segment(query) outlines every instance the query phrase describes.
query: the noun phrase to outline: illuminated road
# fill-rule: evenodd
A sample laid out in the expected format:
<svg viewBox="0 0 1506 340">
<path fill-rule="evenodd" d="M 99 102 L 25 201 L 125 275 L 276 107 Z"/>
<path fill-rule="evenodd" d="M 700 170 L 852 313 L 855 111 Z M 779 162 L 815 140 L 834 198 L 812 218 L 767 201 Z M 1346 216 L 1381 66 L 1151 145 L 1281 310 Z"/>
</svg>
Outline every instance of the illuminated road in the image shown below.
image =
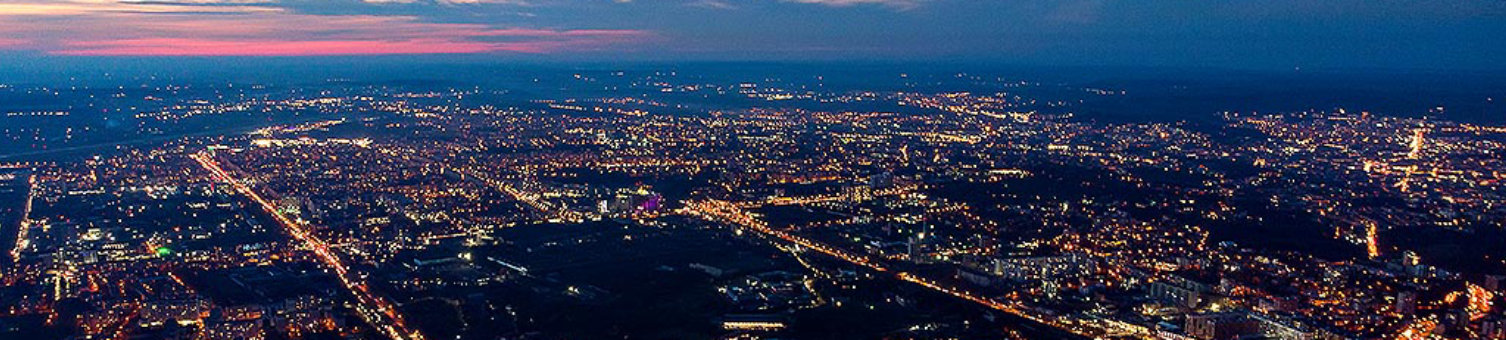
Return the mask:
<svg viewBox="0 0 1506 340">
<path fill-rule="evenodd" d="M 327 243 L 311 233 L 307 227 L 288 218 L 276 209 L 275 206 L 221 167 L 207 151 L 190 156 L 205 169 L 211 172 L 214 177 L 230 185 L 238 192 L 244 195 L 259 205 L 277 221 L 291 235 L 314 253 L 320 259 L 337 273 L 337 277 L 341 282 L 356 298 L 358 315 L 389 338 L 397 340 L 423 340 L 423 336 L 415 330 L 408 328 L 401 315 L 396 310 L 395 306 L 385 299 L 372 293 L 365 283 L 351 277 L 348 273 L 347 267 L 330 249 Z"/>
<path fill-rule="evenodd" d="M 878 189 L 862 194 L 843 193 L 793 197 L 771 197 L 761 202 L 751 201 L 737 204 L 743 208 L 757 208 L 766 205 L 780 206 L 812 204 L 830 202 L 864 202 L 880 197 L 905 195 L 918 189 L 919 185 L 902 185 L 891 188 Z"/>
<path fill-rule="evenodd" d="M 493 188 L 526 205 L 544 216 L 568 223 L 581 223 L 587 218 L 584 214 L 566 209 L 556 207 L 543 199 L 539 194 L 526 192 L 519 189 L 506 181 L 496 179 L 480 171 L 476 171 L 466 167 L 451 166 L 448 162 L 437 162 L 418 155 L 413 150 L 394 150 L 394 148 L 377 148 L 385 154 L 405 162 L 420 164 L 442 164 L 451 172 L 461 175 L 462 178 L 476 181 L 482 184 Z"/>
<path fill-rule="evenodd" d="M 523 203 L 543 215 L 555 218 L 568 223 L 579 223 L 585 220 L 584 216 L 577 212 L 555 207 L 537 194 L 525 192 L 506 182 L 492 178 L 483 173 L 466 169 L 452 169 L 456 172 L 492 187 L 518 201 Z"/>
<path fill-rule="evenodd" d="M 688 201 L 681 212 L 713 221 L 729 223 L 751 229 L 760 233 L 784 240 L 843 260 L 848 262 L 873 269 L 877 271 L 888 271 L 885 267 L 865 257 L 827 246 L 812 240 L 785 232 L 770 228 L 767 224 L 748 213 L 735 204 L 729 202 L 716 200 L 707 200 L 703 201 Z"/>
<path fill-rule="evenodd" d="M 27 236 L 29 226 L 29 216 L 33 206 L 33 202 L 36 194 L 36 178 L 35 174 L 31 174 L 28 178 L 27 198 L 21 211 L 16 233 L 13 238 L 14 246 L 9 252 L 9 260 L 12 262 L 18 262 L 22 251 L 28 246 L 29 242 Z M 0 222 L 1 223 L 8 223 L 8 221 Z"/>
<path fill-rule="evenodd" d="M 771 228 L 767 224 L 732 202 L 717 200 L 701 200 L 699 201 L 687 201 L 680 212 L 716 222 L 731 223 L 776 238 L 797 244 L 803 247 L 820 252 L 853 264 L 873 269 L 880 272 L 890 272 L 888 267 L 865 256 L 850 253 L 809 239 Z M 1110 333 L 1105 330 L 1094 327 L 1067 325 L 1055 320 L 1044 318 L 1019 307 L 975 294 L 969 291 L 924 278 L 905 272 L 894 273 L 895 278 L 982 305 L 986 307 L 1055 328 L 1073 334 L 1090 338 L 1097 334 Z"/>
</svg>

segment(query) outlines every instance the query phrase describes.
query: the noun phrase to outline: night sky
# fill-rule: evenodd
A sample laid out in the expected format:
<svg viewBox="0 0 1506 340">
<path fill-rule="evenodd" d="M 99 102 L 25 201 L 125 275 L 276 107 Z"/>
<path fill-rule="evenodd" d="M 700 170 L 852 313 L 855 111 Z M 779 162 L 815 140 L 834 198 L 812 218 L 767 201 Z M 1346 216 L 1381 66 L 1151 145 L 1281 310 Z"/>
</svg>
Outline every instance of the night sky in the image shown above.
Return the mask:
<svg viewBox="0 0 1506 340">
<path fill-rule="evenodd" d="M 1311 68 L 1486 70 L 1506 70 L 1506 0 L 1419 1 L 1381 0 L 1268 1 L 1066 0 L 1020 1 L 992 0 L 188 0 L 0 0 L 0 56 L 11 58 L 58 56 L 302 56 L 416 54 L 477 55 L 498 59 L 597 60 L 969 60 L 1023 64 L 1258 68 L 1282 69 Z"/>
</svg>

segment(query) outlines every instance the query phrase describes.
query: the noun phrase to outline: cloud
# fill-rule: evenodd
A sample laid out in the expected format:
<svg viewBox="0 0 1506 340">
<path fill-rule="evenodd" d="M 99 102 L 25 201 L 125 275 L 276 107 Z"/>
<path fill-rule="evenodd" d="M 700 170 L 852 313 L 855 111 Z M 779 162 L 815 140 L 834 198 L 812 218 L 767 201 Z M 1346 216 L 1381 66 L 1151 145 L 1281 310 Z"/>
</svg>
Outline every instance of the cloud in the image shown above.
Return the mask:
<svg viewBox="0 0 1506 340">
<path fill-rule="evenodd" d="M 259 11 L 278 11 L 274 8 L 255 6 L 248 6 L 244 3 L 217 2 L 213 4 L 224 6 L 200 6 L 207 4 L 202 2 L 190 3 L 179 3 L 168 1 L 146 2 L 121 2 L 105 0 L 88 1 L 80 0 L 57 0 L 53 1 L 19 1 L 0 4 L 0 19 L 17 16 L 70 16 L 92 14 L 123 13 L 184 13 L 188 12 L 203 13 L 241 13 Z"/>
<path fill-rule="evenodd" d="M 687 3 L 688 6 L 705 8 L 726 10 L 737 9 L 737 6 L 722 0 L 698 0 Z"/>
<path fill-rule="evenodd" d="M 361 0 L 362 2 L 372 4 L 403 4 L 426 3 L 431 3 L 443 5 L 469 5 L 492 4 L 506 5 L 525 6 L 533 6 L 532 2 L 525 0 Z"/>
<path fill-rule="evenodd" d="M 271 4 L 277 2 L 273 0 L 119 0 L 118 3 L 131 4 L 151 4 L 174 5 L 236 5 L 259 4 Z"/>
<path fill-rule="evenodd" d="M 926 0 L 782 0 L 786 2 L 824 5 L 836 7 L 845 7 L 857 5 L 880 5 L 903 10 L 909 10 L 917 7 Z"/>
<path fill-rule="evenodd" d="M 14 50 L 33 50 L 62 55 L 205 56 L 260 56 L 492 53 L 547 53 L 607 49 L 653 38 L 650 32 L 634 30 L 589 30 L 514 28 L 498 28 L 484 24 L 431 23 L 414 16 L 384 15 L 328 15 L 302 14 L 254 0 L 96 1 L 37 1 L 0 5 L 0 48 Z"/>
<path fill-rule="evenodd" d="M 60 49 L 51 53 L 62 55 L 115 56 L 127 55 L 138 56 L 300 56 L 333 55 L 475 53 L 499 51 L 498 47 L 485 43 L 460 41 L 415 39 L 394 41 L 360 40 L 330 40 L 308 41 L 284 40 L 225 40 L 150 38 L 68 42 Z"/>
<path fill-rule="evenodd" d="M 526 29 L 482 30 L 470 31 L 462 29 L 448 32 L 412 32 L 396 35 L 392 38 L 373 38 L 368 33 L 340 34 L 324 39 L 292 40 L 285 39 L 239 38 L 134 38 L 69 41 L 48 52 L 60 55 L 119 56 L 311 56 L 336 55 L 421 54 L 450 54 L 508 52 L 532 54 L 594 49 L 639 38 L 643 33 L 635 31 L 605 31 L 587 30 L 561 31 Z M 488 39 L 505 39 L 511 41 L 488 41 Z"/>
<path fill-rule="evenodd" d="M 521 0 L 436 0 L 440 3 L 445 4 L 496 4 L 522 6 L 533 6 L 532 2 Z"/>
</svg>

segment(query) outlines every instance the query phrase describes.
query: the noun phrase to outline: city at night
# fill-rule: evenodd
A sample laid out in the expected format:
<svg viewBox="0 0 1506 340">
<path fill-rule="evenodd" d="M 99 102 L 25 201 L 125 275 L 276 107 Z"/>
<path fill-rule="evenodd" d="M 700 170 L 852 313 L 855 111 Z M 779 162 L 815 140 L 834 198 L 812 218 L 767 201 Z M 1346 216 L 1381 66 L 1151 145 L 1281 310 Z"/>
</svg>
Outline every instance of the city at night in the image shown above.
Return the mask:
<svg viewBox="0 0 1506 340">
<path fill-rule="evenodd" d="M 1428 1 L 809 0 L 0 0 L 0 340 L 299 339 L 1123 339 L 1212 340 L 1506 339 L 1506 39 L 1506 2 L 1492 0 Z"/>
</svg>

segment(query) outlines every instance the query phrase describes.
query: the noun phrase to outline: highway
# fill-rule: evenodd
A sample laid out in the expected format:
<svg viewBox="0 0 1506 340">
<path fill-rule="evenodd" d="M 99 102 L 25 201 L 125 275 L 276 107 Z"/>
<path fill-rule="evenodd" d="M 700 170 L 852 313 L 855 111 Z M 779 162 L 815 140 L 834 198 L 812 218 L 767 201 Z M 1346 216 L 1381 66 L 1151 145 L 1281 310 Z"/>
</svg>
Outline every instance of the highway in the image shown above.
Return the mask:
<svg viewBox="0 0 1506 340">
<path fill-rule="evenodd" d="M 7 249 L 7 262 L 14 263 L 19 261 L 22 252 L 28 245 L 27 234 L 30 227 L 29 216 L 33 206 L 33 202 L 37 191 L 36 187 L 37 183 L 35 174 L 28 174 L 27 180 L 26 197 L 17 217 L 17 219 L 12 220 L 0 221 L 6 224 L 6 228 L 0 228 L 0 230 L 8 229 L 13 226 L 16 230 L 14 234 L 3 235 L 8 238 L 3 243 L 11 249 Z"/>
<path fill-rule="evenodd" d="M 230 185 L 238 192 L 262 207 L 268 214 L 292 236 L 315 254 L 323 263 L 336 272 L 336 276 L 347 289 L 356 297 L 358 314 L 367 322 L 390 339 L 399 340 L 420 340 L 425 339 L 420 333 L 408 327 L 394 305 L 387 300 L 371 292 L 368 286 L 358 278 L 354 278 L 349 274 L 347 266 L 330 249 L 327 243 L 312 233 L 306 226 L 287 217 L 277 210 L 273 204 L 254 191 L 235 176 L 224 170 L 208 150 L 190 156 L 217 179 Z"/>
<path fill-rule="evenodd" d="M 734 224 L 817 251 L 843 260 L 858 265 L 882 272 L 888 269 L 864 256 L 853 254 L 809 239 L 771 228 L 767 224 L 748 213 L 734 203 L 716 200 L 688 201 L 680 212 L 690 215 L 714 221 Z"/>
<path fill-rule="evenodd" d="M 416 164 L 443 164 L 451 172 L 458 175 L 463 179 L 470 180 L 493 188 L 498 191 L 527 206 L 546 218 L 551 218 L 568 223 L 582 223 L 586 218 L 584 214 L 555 206 L 544 200 L 539 194 L 526 192 L 503 180 L 498 180 L 487 174 L 464 166 L 454 166 L 447 162 L 436 162 L 420 155 L 412 150 L 382 147 L 377 150 L 400 161 Z"/>
<path fill-rule="evenodd" d="M 882 272 L 893 272 L 888 266 L 862 255 L 855 254 L 796 235 L 771 228 L 765 223 L 743 209 L 736 203 L 725 201 L 709 200 L 687 201 L 680 212 L 712 221 L 733 224 L 825 254 L 850 263 Z M 1052 327 L 1064 332 L 1087 338 L 1093 338 L 1097 334 L 1109 332 L 1091 327 L 1085 327 L 1069 325 L 1037 315 L 1019 307 L 975 294 L 966 290 L 904 272 L 898 272 L 893 274 L 896 279 L 916 284 L 929 289 L 979 304 L 989 308 Z"/>
</svg>

